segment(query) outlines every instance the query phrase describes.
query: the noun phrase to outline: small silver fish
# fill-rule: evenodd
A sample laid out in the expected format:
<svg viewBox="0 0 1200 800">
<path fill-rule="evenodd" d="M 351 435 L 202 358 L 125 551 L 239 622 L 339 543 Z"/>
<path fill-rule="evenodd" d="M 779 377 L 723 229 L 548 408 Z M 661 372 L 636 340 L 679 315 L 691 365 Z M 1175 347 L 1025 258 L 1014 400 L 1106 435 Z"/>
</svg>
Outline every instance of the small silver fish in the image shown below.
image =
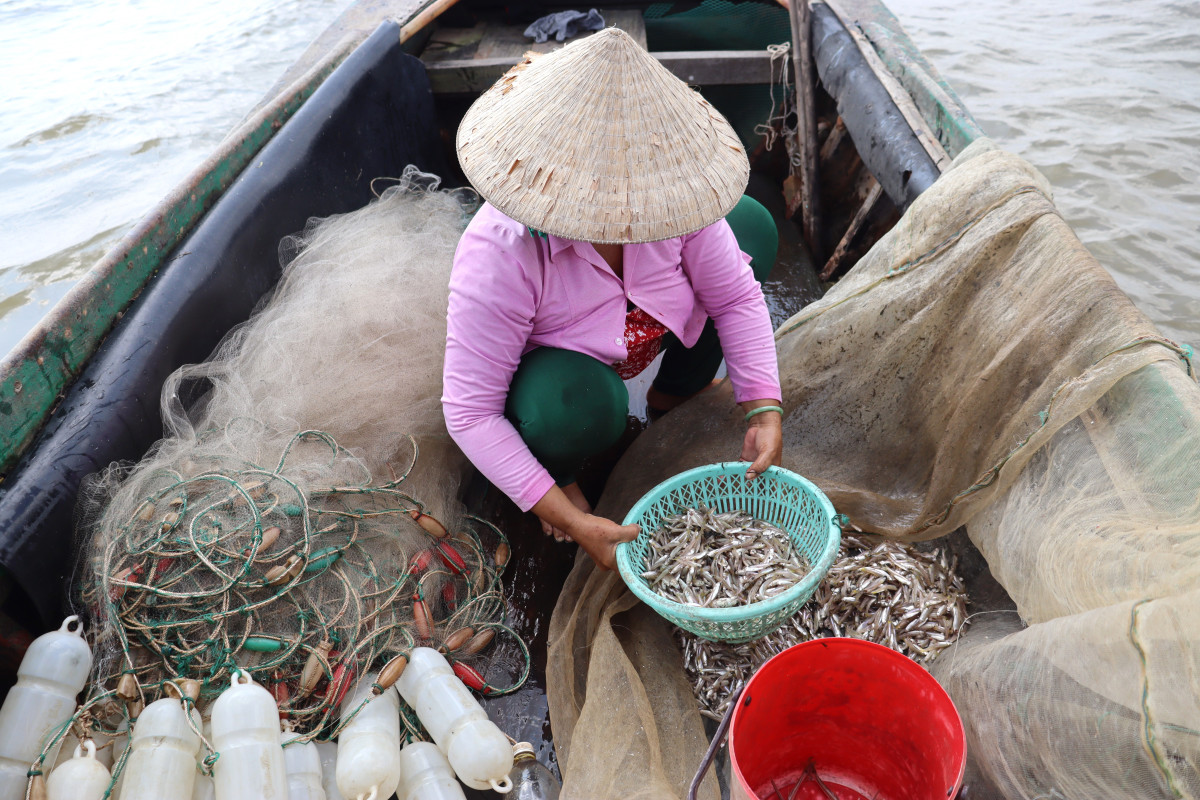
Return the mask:
<svg viewBox="0 0 1200 800">
<path fill-rule="evenodd" d="M 777 596 L 801 580 L 811 568 L 794 545 L 789 535 L 777 527 L 755 519 L 742 511 L 718 513 L 701 506 L 663 518 L 659 526 L 649 537 L 645 569 L 640 573 L 653 591 L 674 602 L 710 608 L 725 608 L 749 604 Z"/>
<path fill-rule="evenodd" d="M 684 656 L 684 664 L 703 715 L 717 721 L 723 716 L 731 688 L 749 679 L 757 668 L 769 658 L 794 644 L 823 636 L 843 634 L 889 646 L 922 663 L 929 663 L 958 639 L 967 623 L 967 597 L 961 580 L 956 573 L 957 559 L 943 551 L 923 552 L 910 545 L 853 534 L 844 535 L 838 557 L 809 602 L 772 634 L 750 642 L 734 645 L 701 639 L 677 629 Z M 734 587 L 762 587 L 766 582 L 744 568 L 740 572 L 720 573 Z M 753 548 L 730 543 L 716 548 L 746 556 Z"/>
</svg>

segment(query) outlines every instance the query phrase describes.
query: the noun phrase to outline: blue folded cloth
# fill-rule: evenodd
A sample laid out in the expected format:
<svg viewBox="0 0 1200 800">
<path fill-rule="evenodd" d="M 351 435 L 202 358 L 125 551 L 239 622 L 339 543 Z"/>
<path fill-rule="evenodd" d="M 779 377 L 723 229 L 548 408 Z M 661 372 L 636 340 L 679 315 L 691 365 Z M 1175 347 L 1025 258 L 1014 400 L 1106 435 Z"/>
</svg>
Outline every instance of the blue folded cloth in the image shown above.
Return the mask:
<svg viewBox="0 0 1200 800">
<path fill-rule="evenodd" d="M 533 38 L 537 43 L 545 43 L 552 34 L 559 43 L 583 31 L 598 31 L 604 27 L 604 19 L 594 7 L 585 13 L 578 11 L 566 11 L 550 14 L 536 20 L 528 26 L 523 34 L 527 37 Z"/>
</svg>

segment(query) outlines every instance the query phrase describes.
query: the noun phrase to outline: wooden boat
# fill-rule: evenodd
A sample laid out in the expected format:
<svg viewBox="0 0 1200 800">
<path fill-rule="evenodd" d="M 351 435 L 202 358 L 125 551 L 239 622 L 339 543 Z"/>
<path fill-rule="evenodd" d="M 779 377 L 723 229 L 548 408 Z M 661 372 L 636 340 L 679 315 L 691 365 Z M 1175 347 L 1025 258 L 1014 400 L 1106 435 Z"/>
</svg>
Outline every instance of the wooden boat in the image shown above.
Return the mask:
<svg viewBox="0 0 1200 800">
<path fill-rule="evenodd" d="M 412 163 L 440 175 L 458 175 L 452 152 L 445 143 L 466 105 L 529 49 L 543 49 L 521 35 L 523 26 L 486 2 L 365 2 L 352 5 L 309 49 L 215 153 L 138 223 L 4 360 L 0 368 L 0 558 L 8 591 L 7 613 L 28 629 L 38 630 L 59 616 L 69 564 L 73 512 L 81 480 L 113 461 L 136 460 L 162 433 L 157 399 L 163 379 L 181 364 L 203 360 L 228 330 L 245 319 L 278 277 L 275 251 L 279 239 L 302 228 L 307 218 L 352 210 L 370 200 L 369 180 Z M 824 175 L 820 191 L 827 219 L 818 248 L 830 255 L 826 272 L 846 268 L 980 131 L 957 98 L 921 55 L 883 4 L 870 0 L 812 4 L 814 56 L 824 90 L 818 93 Z M 784 62 L 773 58 L 764 45 L 788 40 L 787 10 L 749 1 L 738 6 L 738 23 L 752 23 L 763 46 L 752 49 L 721 32 L 720 15 L 645 20 L 642 8 L 630 6 L 606 12 L 608 18 L 654 48 L 667 67 L 708 94 L 749 138 L 769 106 L 768 86 L 782 77 Z M 757 142 L 756 171 L 785 179 L 780 147 L 768 154 Z M 750 90 L 758 100 L 744 112 L 737 101 Z M 698 50 L 671 43 L 708 37 Z"/>
<path fill-rule="evenodd" d="M 6 591 L 3 625 L 9 630 L 5 663 L 10 673 L 27 634 L 57 625 L 69 572 L 74 509 L 83 479 L 114 461 L 138 459 L 163 433 L 158 413 L 160 386 L 176 367 L 205 359 L 228 331 L 247 317 L 280 276 L 275 252 L 280 239 L 303 228 L 307 218 L 351 211 L 371 201 L 371 178 L 397 174 L 408 164 L 462 182 L 449 143 L 466 106 L 530 48 L 520 22 L 485 0 L 358 0 L 310 49 L 212 156 L 143 219 L 0 365 L 0 559 Z M 809 257 L 796 256 L 791 281 L 815 297 L 821 279 L 836 279 L 878 240 L 981 131 L 953 92 L 907 37 L 896 18 L 877 0 L 804 0 L 811 17 L 810 49 L 820 82 L 815 91 L 816 198 L 824 223 L 807 231 Z M 670 70 L 700 89 L 733 122 L 751 149 L 755 180 L 770 188 L 781 221 L 802 202 L 784 146 L 766 150 L 753 130 L 772 110 L 771 87 L 785 74 L 784 63 L 769 47 L 791 36 L 787 9 L 769 2 L 747 2 L 705 4 L 663 17 L 660 6 L 626 5 L 601 12 L 644 43 Z M 514 559 L 540 565 L 511 577 L 512 602 L 521 612 L 517 627 L 532 638 L 536 674 L 527 691 L 494 701 L 493 715 L 519 721 L 521 738 L 545 742 L 545 695 L 536 678 L 550 606 L 572 559 L 541 535 L 516 536 Z M 470 503 L 500 512 L 480 481 Z M 803 239 L 797 224 L 783 222 L 784 243 Z"/>
<path fill-rule="evenodd" d="M 163 434 L 158 412 L 161 382 L 179 365 L 204 360 L 229 329 L 243 321 L 280 275 L 275 252 L 279 239 L 302 228 L 308 218 L 353 210 L 371 200 L 370 178 L 398 174 L 407 163 L 460 182 L 449 136 L 467 105 L 529 49 L 548 50 L 524 37 L 522 20 L 509 20 L 493 3 L 438 0 L 359 1 L 313 44 L 218 150 L 134 227 L 0 365 L 0 559 L 4 572 L 9 681 L 29 633 L 57 626 L 71 564 L 73 516 L 82 480 L 113 461 L 135 461 Z M 953 93 L 922 58 L 885 6 L 872 0 L 812 4 L 814 56 L 824 89 L 817 98 L 822 134 L 822 195 L 827 223 L 818 248 L 830 255 L 829 270 L 843 269 L 866 249 L 979 131 Z M 770 111 L 770 85 L 783 79 L 787 62 L 766 49 L 791 35 L 787 9 L 770 3 L 746 2 L 736 7 L 734 22 L 752 31 L 731 37 L 720 14 L 712 11 L 646 19 L 644 5 L 603 10 L 605 17 L 649 47 L 668 68 L 706 93 L 745 135 L 761 179 L 777 183 L 788 177 L 783 146 L 766 153 L 752 130 Z M 548 581 L 562 581 L 571 560 L 529 536 Z M 815 297 L 815 278 L 807 273 L 808 294 Z M 513 596 L 538 594 L 517 585 Z M 549 605 L 529 614 L 549 616 Z"/>
</svg>

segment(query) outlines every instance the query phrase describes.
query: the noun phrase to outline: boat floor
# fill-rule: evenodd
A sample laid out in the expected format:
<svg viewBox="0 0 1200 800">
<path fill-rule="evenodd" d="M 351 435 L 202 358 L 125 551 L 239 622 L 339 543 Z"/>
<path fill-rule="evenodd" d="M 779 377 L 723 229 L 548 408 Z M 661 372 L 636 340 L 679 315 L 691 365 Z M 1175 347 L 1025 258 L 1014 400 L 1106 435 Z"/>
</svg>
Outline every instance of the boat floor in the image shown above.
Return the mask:
<svg viewBox="0 0 1200 800">
<path fill-rule="evenodd" d="M 577 545 L 558 542 L 543 534 L 534 515 L 520 513 L 512 503 L 492 489 L 488 494 L 483 515 L 505 530 L 512 544 L 511 571 L 506 574 L 507 622 L 525 641 L 532 657 L 532 668 L 526 684 L 512 694 L 483 701 L 489 715 L 510 737 L 533 744 L 538 760 L 559 775 L 546 693 L 547 641 L 551 615 L 561 589 L 575 561 Z M 968 616 L 1003 611 L 1004 625 L 1011 626 L 1017 618 L 1015 604 L 989 571 L 986 561 L 970 540 L 962 527 L 948 537 L 919 545 L 921 549 L 948 548 L 958 560 L 958 571 L 966 586 Z M 580 481 L 593 499 L 607 469 L 646 425 L 632 416 L 626 436 L 613 451 L 595 462 Z M 470 800 L 485 800 L 494 796 L 491 792 L 464 790 Z M 718 774 L 723 786 L 728 762 L 717 761 Z M 716 732 L 716 722 L 704 720 L 709 737 Z M 986 617 L 972 625 L 994 624 L 996 617 Z M 979 778 L 968 773 L 964 786 L 976 782 Z M 1008 632 L 1002 625 L 996 635 Z"/>
</svg>

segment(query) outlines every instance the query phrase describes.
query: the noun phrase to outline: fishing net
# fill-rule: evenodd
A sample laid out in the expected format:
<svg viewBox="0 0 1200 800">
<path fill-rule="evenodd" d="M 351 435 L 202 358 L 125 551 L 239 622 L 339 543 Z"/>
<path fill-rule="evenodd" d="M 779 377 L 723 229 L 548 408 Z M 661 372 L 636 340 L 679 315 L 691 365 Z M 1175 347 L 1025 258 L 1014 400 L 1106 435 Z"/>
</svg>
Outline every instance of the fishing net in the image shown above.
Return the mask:
<svg viewBox="0 0 1200 800">
<path fill-rule="evenodd" d="M 1014 600 L 1029 628 L 950 653 L 933 671 L 962 709 L 976 763 L 1002 797 L 1200 798 L 1200 536 L 1200 391 L 1175 364 L 1159 363 L 1116 377 L 1096 402 L 1050 437 L 1007 491 L 968 525 L 970 535 Z"/>
<path fill-rule="evenodd" d="M 1187 349 L 1162 338 L 1078 241 L 1051 202 L 1049 184 L 1030 165 L 979 140 L 827 295 L 783 324 L 777 332 L 784 414 L 784 466 L 814 480 L 855 527 L 902 542 L 941 538 L 963 525 L 1020 611 L 977 614 L 958 643 L 933 661 L 930 669 L 951 694 L 967 726 L 972 798 L 1168 798 L 1200 795 L 1200 652 L 1200 591 L 1200 398 Z M 681 797 L 706 746 L 699 714 L 668 626 L 633 601 L 617 579 L 581 557 L 556 607 L 550 631 L 548 691 L 566 797 Z M 745 428 L 727 382 L 666 415 L 634 443 L 611 476 L 597 512 L 618 519 L 651 486 L 688 468 L 737 457 Z M 717 796 L 711 776 L 699 796 Z"/>
<path fill-rule="evenodd" d="M 272 297 L 204 363 L 179 369 L 164 386 L 162 412 L 168 433 L 138 465 L 114 466 L 91 482 L 80 527 L 82 559 L 76 582 L 79 602 L 92 621 L 95 668 L 82 725 L 98 732 L 121 730 L 140 707 L 187 679 L 196 680 L 201 705 L 228 686 L 232 669 L 247 670 L 277 697 L 283 718 L 306 738 L 336 736 L 338 704 L 358 680 L 417 645 L 442 647 L 450 659 L 519 684 L 529 668 L 523 644 L 500 623 L 505 612 L 500 580 L 509 547 L 500 530 L 465 513 L 457 497 L 465 460 L 447 439 L 439 400 L 448 280 L 454 249 L 469 217 L 473 195 L 437 190 L 437 179 L 410 168 L 376 201 L 354 213 L 314 221 L 279 248 L 285 274 Z M 410 735 L 421 737 L 419 725 L 408 715 Z M 511 687 L 480 685 L 486 693 Z"/>
</svg>

